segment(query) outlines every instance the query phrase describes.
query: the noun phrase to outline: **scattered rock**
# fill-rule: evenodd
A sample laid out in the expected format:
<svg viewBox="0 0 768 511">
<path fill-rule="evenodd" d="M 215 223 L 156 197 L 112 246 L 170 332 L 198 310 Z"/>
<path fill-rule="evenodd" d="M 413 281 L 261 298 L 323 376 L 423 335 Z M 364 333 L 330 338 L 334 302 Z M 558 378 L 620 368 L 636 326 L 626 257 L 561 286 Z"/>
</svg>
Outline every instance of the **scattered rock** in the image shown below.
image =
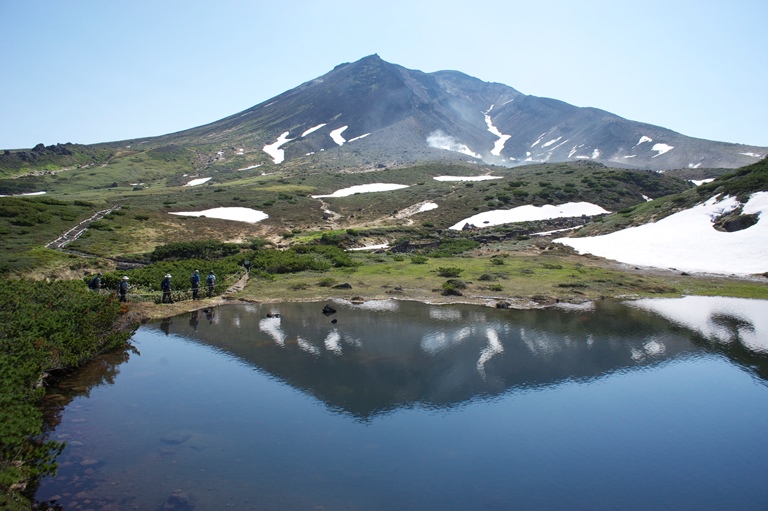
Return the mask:
<svg viewBox="0 0 768 511">
<path fill-rule="evenodd" d="M 180 490 L 175 490 L 166 500 L 161 509 L 163 511 L 190 511 L 194 509 L 194 500 L 187 493 Z"/>
<path fill-rule="evenodd" d="M 339 284 L 332 287 L 334 289 L 352 289 L 352 286 L 348 283 L 342 283 L 344 284 Z"/>
<path fill-rule="evenodd" d="M 498 309 L 509 309 L 511 308 L 511 304 L 509 302 L 505 301 L 498 301 L 497 303 L 496 301 L 495 307 Z"/>
<path fill-rule="evenodd" d="M 322 310 L 322 313 L 327 316 L 331 315 L 336 313 L 338 311 L 336 309 L 328 305 L 325 305 Z"/>
<path fill-rule="evenodd" d="M 168 433 L 161 438 L 162 442 L 173 445 L 177 445 L 182 444 L 188 441 L 192 436 L 190 432 L 186 430 L 175 430 Z"/>
</svg>

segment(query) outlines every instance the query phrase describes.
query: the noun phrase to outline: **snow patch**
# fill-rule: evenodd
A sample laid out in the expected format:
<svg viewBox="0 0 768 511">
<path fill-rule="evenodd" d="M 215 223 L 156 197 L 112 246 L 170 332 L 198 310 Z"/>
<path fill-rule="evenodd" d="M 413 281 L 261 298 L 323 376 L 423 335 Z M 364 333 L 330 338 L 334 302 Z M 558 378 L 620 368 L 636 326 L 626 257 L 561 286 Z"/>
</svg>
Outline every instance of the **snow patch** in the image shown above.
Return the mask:
<svg viewBox="0 0 768 511">
<path fill-rule="evenodd" d="M 382 243 L 384 244 L 373 245 L 361 247 L 359 247 L 347 249 L 349 251 L 361 251 L 374 250 L 385 249 L 389 247 L 389 243 Z"/>
<path fill-rule="evenodd" d="M 436 176 L 432 178 L 437 181 L 448 182 L 478 181 L 482 181 L 498 179 L 502 179 L 502 176 L 484 176 Z"/>
<path fill-rule="evenodd" d="M 739 154 L 747 156 L 751 157 L 758 158 L 760 159 L 764 156 L 756 153 L 747 152 L 745 153 L 741 153 Z"/>
<path fill-rule="evenodd" d="M 251 223 L 256 223 L 269 217 L 263 212 L 249 208 L 239 207 L 221 207 L 195 212 L 171 212 L 170 214 L 181 216 L 186 216 L 199 217 L 204 216 L 208 218 L 212 218 L 237 221 Z"/>
<path fill-rule="evenodd" d="M 342 127 L 334 130 L 330 132 L 330 136 L 337 145 L 342 146 L 346 141 L 341 134 L 344 131 L 349 127 L 347 125 Z"/>
<path fill-rule="evenodd" d="M 555 139 L 549 141 L 541 145 L 543 146 L 540 147 L 544 148 L 548 147 L 562 139 L 562 136 Z"/>
<path fill-rule="evenodd" d="M 34 192 L 24 193 L 12 195 L 0 195 L 0 197 L 5 197 L 26 196 L 33 196 L 42 195 L 48 193 L 45 191 L 42 191 L 38 192 Z"/>
<path fill-rule="evenodd" d="M 236 170 L 241 171 L 250 170 L 261 166 L 261 164 L 255 164 L 257 165 L 253 165 L 246 167 L 238 169 Z"/>
<path fill-rule="evenodd" d="M 301 135 L 301 137 L 305 137 L 310 134 L 320 129 L 325 126 L 326 126 L 326 122 L 305 130 Z"/>
<path fill-rule="evenodd" d="M 553 241 L 570 246 L 580 253 L 587 253 L 629 264 L 698 272 L 725 274 L 756 274 L 768 271 L 768 260 L 765 256 L 768 249 L 768 192 L 754 193 L 743 208 L 743 214 L 760 214 L 758 222 L 749 228 L 734 232 L 722 232 L 713 228 L 714 219 L 737 208 L 740 204 L 735 197 L 714 197 L 703 203 L 650 224 L 629 228 L 602 236 L 579 238 L 561 238 Z"/>
<path fill-rule="evenodd" d="M 312 198 L 329 198 L 344 197 L 360 193 L 368 193 L 375 192 L 390 191 L 409 187 L 409 185 L 405 185 L 389 183 L 372 183 L 374 184 L 358 185 L 338 190 L 329 195 L 313 195 Z"/>
<path fill-rule="evenodd" d="M 495 156 L 500 156 L 506 142 L 508 140 L 511 138 L 511 135 L 503 134 L 493 125 L 490 115 L 490 111 L 493 109 L 494 105 L 492 105 L 487 112 L 484 112 L 485 121 L 488 127 L 488 131 L 500 139 L 495 142 L 494 147 L 491 151 L 491 154 Z"/>
<path fill-rule="evenodd" d="M 194 179 L 186 183 L 184 186 L 195 186 L 203 184 L 207 182 L 213 178 L 210 177 L 205 177 L 207 178 L 202 178 Z"/>
<path fill-rule="evenodd" d="M 275 164 L 279 164 L 283 162 L 285 157 L 284 150 L 280 149 L 282 145 L 293 140 L 288 138 L 289 131 L 285 131 L 287 132 L 282 133 L 278 138 L 273 144 L 265 145 L 263 149 L 268 155 L 272 157 Z"/>
<path fill-rule="evenodd" d="M 359 140 L 366 137 L 370 135 L 372 133 L 368 133 L 355 137 L 346 142 L 350 143 Z"/>
<path fill-rule="evenodd" d="M 589 216 L 610 213 L 598 205 L 584 202 L 568 203 L 560 205 L 545 205 L 540 207 L 529 205 L 517 207 L 507 210 L 495 210 L 481 213 L 465 219 L 450 227 L 453 230 L 460 230 L 468 223 L 477 227 L 488 227 L 510 223 L 572 217 L 579 217 L 583 215 Z"/>
<path fill-rule="evenodd" d="M 428 211 L 433 210 L 438 208 L 438 204 L 431 202 L 427 202 L 423 204 L 422 204 L 417 211 L 417 213 L 425 212 Z"/>
<path fill-rule="evenodd" d="M 714 178 L 707 178 L 709 179 L 697 180 L 690 180 L 690 182 L 697 186 L 708 183 L 714 181 Z"/>
<path fill-rule="evenodd" d="M 634 147 L 647 142 L 649 143 L 653 141 L 653 139 L 647 136 L 641 136 L 641 137 L 638 142 Z"/>
<path fill-rule="evenodd" d="M 659 153 L 653 156 L 654 158 L 660 156 L 673 149 L 674 149 L 674 146 L 671 146 L 667 144 L 661 143 L 657 143 L 652 147 L 652 151 Z"/>
</svg>

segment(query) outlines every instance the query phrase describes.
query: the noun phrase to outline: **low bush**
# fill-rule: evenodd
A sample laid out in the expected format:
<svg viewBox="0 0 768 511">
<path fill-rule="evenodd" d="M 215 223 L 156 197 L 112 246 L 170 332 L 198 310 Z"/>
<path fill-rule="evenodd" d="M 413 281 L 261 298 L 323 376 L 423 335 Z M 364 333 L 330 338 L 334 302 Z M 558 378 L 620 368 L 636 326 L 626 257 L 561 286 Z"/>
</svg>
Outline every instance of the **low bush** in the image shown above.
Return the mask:
<svg viewBox="0 0 768 511">
<path fill-rule="evenodd" d="M 464 269 L 453 267 L 438 267 L 437 272 L 438 276 L 449 278 L 455 277 L 459 277 L 463 270 Z"/>
<path fill-rule="evenodd" d="M 1 279 L 0 284 L 0 302 L 6 305 L 0 309 L 0 495 L 7 496 L 13 494 L 10 488 L 56 472 L 55 458 L 64 446 L 59 442 L 47 441 L 41 436 L 43 429 L 42 415 L 37 405 L 44 394 L 44 388 L 39 384 L 43 373 L 79 366 L 99 353 L 122 346 L 132 334 L 133 330 L 118 331 L 115 327 L 122 318 L 124 310 L 114 296 L 91 292 L 84 283 L 77 281 L 38 282 L 29 280 Z"/>
</svg>

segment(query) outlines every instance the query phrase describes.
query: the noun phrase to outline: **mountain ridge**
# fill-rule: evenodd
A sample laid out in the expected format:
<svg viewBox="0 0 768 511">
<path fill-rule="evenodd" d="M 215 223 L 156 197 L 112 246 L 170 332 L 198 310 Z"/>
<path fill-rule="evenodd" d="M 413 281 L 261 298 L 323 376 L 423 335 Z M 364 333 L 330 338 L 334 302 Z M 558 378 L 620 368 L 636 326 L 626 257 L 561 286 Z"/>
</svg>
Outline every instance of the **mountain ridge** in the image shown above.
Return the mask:
<svg viewBox="0 0 768 511">
<path fill-rule="evenodd" d="M 468 161 L 512 167 L 523 164 L 591 160 L 615 167 L 662 171 L 685 168 L 736 168 L 751 164 L 768 154 L 768 148 L 692 138 L 660 126 L 629 120 L 596 107 L 578 107 L 559 100 L 524 94 L 507 85 L 483 81 L 452 69 L 427 73 L 387 62 L 374 53 L 355 62 L 341 63 L 328 72 L 247 109 L 211 123 L 165 135 L 94 144 L 87 147 L 116 151 L 152 150 L 170 146 L 186 148 L 195 154 L 195 171 L 228 161 L 238 165 L 310 165 L 322 158 L 336 161 L 332 166 L 360 169 L 435 161 Z M 0 166 L 6 162 L 24 151 L 6 152 L 0 156 Z"/>
</svg>

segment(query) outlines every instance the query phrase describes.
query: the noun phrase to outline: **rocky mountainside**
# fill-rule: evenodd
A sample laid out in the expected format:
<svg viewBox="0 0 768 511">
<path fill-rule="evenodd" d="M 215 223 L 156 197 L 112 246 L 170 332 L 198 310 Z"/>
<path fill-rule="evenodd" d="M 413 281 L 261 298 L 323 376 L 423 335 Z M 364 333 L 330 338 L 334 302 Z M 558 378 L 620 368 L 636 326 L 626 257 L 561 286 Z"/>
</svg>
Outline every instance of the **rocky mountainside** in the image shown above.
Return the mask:
<svg viewBox="0 0 768 511">
<path fill-rule="evenodd" d="M 304 159 L 324 151 L 348 157 L 357 165 L 459 159 L 511 166 L 529 163 L 592 160 L 611 166 L 656 170 L 687 168 L 735 168 L 752 163 L 768 154 L 768 148 L 695 139 L 655 125 L 631 121 L 597 108 L 581 108 L 553 99 L 525 95 L 506 85 L 485 82 L 456 71 L 420 72 L 386 62 L 375 54 L 353 63 L 341 64 L 330 72 L 249 109 L 211 124 L 160 137 L 140 141 L 147 147 L 157 147 L 169 144 L 203 146 L 214 149 L 212 161 L 228 152 L 251 156 L 254 163 L 277 164 Z"/>
<path fill-rule="evenodd" d="M 154 151 L 153 158 L 188 162 L 199 172 L 209 167 L 239 169 L 257 166 L 308 167 L 327 170 L 381 168 L 431 161 L 466 161 L 511 166 L 534 163 L 585 160 L 596 161 L 609 166 L 653 170 L 716 168 L 735 168 L 753 163 L 768 155 L 768 148 L 695 139 L 658 126 L 631 121 L 597 108 L 581 108 L 553 99 L 526 95 L 506 85 L 485 82 L 456 71 L 420 72 L 386 62 L 373 54 L 353 63 L 341 64 L 328 73 L 244 111 L 206 125 L 163 136 L 75 147 L 75 155 L 57 156 L 50 148 L 0 153 L 0 170 L 34 168 L 36 160 L 50 165 L 52 157 L 62 159 L 62 165 L 81 164 L 75 157 L 96 162 L 105 150 L 116 156 L 125 151 Z"/>
</svg>

